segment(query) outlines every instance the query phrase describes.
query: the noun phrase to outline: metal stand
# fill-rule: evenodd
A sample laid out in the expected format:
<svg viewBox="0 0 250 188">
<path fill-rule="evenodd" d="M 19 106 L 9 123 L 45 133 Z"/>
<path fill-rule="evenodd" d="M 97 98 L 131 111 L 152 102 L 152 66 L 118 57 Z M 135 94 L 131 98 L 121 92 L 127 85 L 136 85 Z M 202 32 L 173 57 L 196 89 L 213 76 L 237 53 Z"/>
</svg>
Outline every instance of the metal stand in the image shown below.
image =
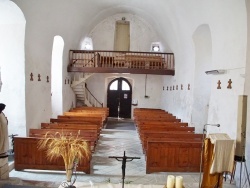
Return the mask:
<svg viewBox="0 0 250 188">
<path fill-rule="evenodd" d="M 12 148 L 10 151 L 10 154 L 14 154 L 14 137 L 19 135 L 17 134 L 10 134 L 12 135 L 7 136 L 11 138 Z"/>
<path fill-rule="evenodd" d="M 126 162 L 129 162 L 133 160 L 134 159 L 140 159 L 140 157 L 127 157 L 125 154 L 125 150 L 124 152 L 124 156 L 122 157 L 113 156 L 109 156 L 109 158 L 114 158 L 118 161 L 122 161 L 122 188 L 124 188 L 125 171 L 126 167 Z"/>
<path fill-rule="evenodd" d="M 235 167 L 236 165 L 236 162 L 240 162 L 240 181 L 239 188 L 241 188 L 242 173 L 243 169 L 242 166 L 244 162 L 244 164 L 245 170 L 249 186 L 250 188 L 250 180 L 248 172 L 246 163 L 245 156 L 242 156 L 238 157 L 240 156 L 235 156 Z M 231 178 L 231 182 L 234 178 L 236 167 L 235 168 L 233 170 L 232 176 Z"/>
</svg>

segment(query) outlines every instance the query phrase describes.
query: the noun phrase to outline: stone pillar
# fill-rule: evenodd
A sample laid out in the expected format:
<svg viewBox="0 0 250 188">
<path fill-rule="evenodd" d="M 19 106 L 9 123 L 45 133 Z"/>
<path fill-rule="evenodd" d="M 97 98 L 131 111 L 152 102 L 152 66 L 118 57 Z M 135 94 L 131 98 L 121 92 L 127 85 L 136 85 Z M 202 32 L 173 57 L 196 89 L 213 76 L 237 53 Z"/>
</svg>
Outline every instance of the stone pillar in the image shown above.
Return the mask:
<svg viewBox="0 0 250 188">
<path fill-rule="evenodd" d="M 4 180 L 9 179 L 9 171 L 8 160 L 8 156 L 1 158 L 0 159 L 0 180 Z"/>
</svg>

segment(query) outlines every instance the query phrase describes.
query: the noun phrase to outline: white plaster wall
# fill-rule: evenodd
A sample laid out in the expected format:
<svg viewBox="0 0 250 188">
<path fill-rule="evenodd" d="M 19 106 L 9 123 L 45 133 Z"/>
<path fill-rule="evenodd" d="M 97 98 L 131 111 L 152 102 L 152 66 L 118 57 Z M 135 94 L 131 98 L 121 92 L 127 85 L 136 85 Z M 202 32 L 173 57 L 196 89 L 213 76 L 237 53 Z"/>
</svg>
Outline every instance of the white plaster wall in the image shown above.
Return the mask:
<svg viewBox="0 0 250 188">
<path fill-rule="evenodd" d="M 116 21 L 121 20 L 123 16 L 127 19 L 125 20 L 130 22 L 130 51 L 138 51 L 142 52 L 147 51 L 147 52 L 151 50 L 151 43 L 159 41 L 161 39 L 156 34 L 153 27 L 142 18 L 138 16 L 133 14 L 124 13 L 122 14 L 116 14 L 107 18 L 106 18 L 95 26 L 93 30 L 89 33 L 88 37 L 92 38 L 94 51 L 95 50 L 114 50 L 114 45 L 115 27 Z M 162 48 L 164 48 L 164 49 L 168 46 Z"/>
<path fill-rule="evenodd" d="M 245 70 L 240 68 L 245 66 L 245 47 L 246 43 L 244 39 L 246 35 L 246 15 L 244 7 L 244 1 L 228 1 L 223 3 L 216 1 L 205 2 L 189 1 L 187 6 L 185 6 L 186 1 L 182 6 L 177 6 L 177 3 L 171 7 L 174 12 L 174 15 L 178 15 L 177 23 L 184 23 L 175 25 L 179 27 L 177 34 L 179 39 L 174 45 L 174 41 L 170 40 L 169 43 L 175 54 L 176 66 L 176 76 L 170 79 L 164 80 L 164 84 L 169 85 L 183 84 L 185 86 L 189 83 L 191 86 L 191 91 L 186 91 L 186 94 L 175 91 L 163 98 L 163 100 L 168 100 L 164 108 L 178 115 L 182 119 L 190 122 L 191 118 L 190 111 L 192 107 L 193 93 L 194 84 L 195 58 L 195 54 L 192 36 L 197 28 L 204 23 L 208 23 L 211 30 L 212 46 L 212 63 L 208 69 L 224 69 L 228 70 L 227 74 L 218 76 L 211 76 L 211 98 L 208 122 L 222 123 L 220 131 L 224 131 L 228 133 L 232 136 L 234 135 L 236 118 L 235 107 L 238 94 L 242 93 L 244 80 L 240 75 Z M 231 90 L 226 89 L 227 81 L 231 78 L 233 82 L 233 89 Z M 217 91 L 217 81 L 220 79 L 222 83 L 222 90 Z M 175 19 L 175 16 L 168 16 L 172 19 Z M 229 105 L 233 108 L 226 108 L 225 106 Z M 232 116 L 228 117 L 227 114 L 235 114 Z M 183 104 L 183 108 L 179 108 L 180 104 Z M 193 9 L 194 5 L 200 8 Z M 218 97 L 214 92 L 219 93 Z M 231 129 L 228 129 L 229 124 Z M 214 111 L 211 109 L 217 109 Z"/>
<path fill-rule="evenodd" d="M 2 89 L 0 93 L 0 103 L 7 104 L 4 112 L 8 119 L 8 134 L 17 134 L 21 136 L 26 136 L 26 127 L 25 98 L 25 88 L 24 49 L 25 23 L 25 19 L 20 9 L 12 2 L 6 0 L 4 1 L 0 1 L 0 52 L 1 50 L 0 57 L 1 77 L 3 84 Z"/>
<path fill-rule="evenodd" d="M 149 98 L 145 98 L 145 76 L 143 73 L 142 75 L 138 74 L 95 74 L 89 78 L 86 83 L 89 89 L 94 95 L 98 100 L 104 104 L 104 106 L 107 106 L 107 89 L 109 82 L 116 78 L 121 77 L 123 77 L 129 80 L 132 86 L 132 99 L 134 99 L 138 100 L 138 106 L 135 107 L 144 108 L 160 108 L 161 104 L 161 100 L 160 100 L 162 88 L 162 76 L 151 75 L 147 75 L 147 80 L 146 95 L 150 97 Z M 132 107 L 132 113 L 133 111 L 133 107 Z"/>
<path fill-rule="evenodd" d="M 196 132 L 202 132 L 203 128 L 202 126 L 207 123 L 208 115 L 209 103 L 211 91 L 211 80 L 210 76 L 206 75 L 205 72 L 206 71 L 211 67 L 212 61 L 211 63 L 212 57 L 212 45 L 210 28 L 206 25 L 202 25 L 196 30 L 193 36 L 194 43 L 195 47 L 195 67 L 193 95 L 193 99 L 191 119 L 191 125 L 195 127 L 196 128 Z"/>
<path fill-rule="evenodd" d="M 62 102 L 62 111 L 68 110 L 71 106 L 73 101 L 75 101 L 75 95 L 69 85 L 64 84 L 64 80 L 68 78 L 67 68 L 69 48 L 77 48 L 79 39 L 77 36 L 84 30 L 80 29 L 84 23 L 79 24 L 80 22 L 76 23 L 71 21 L 73 14 L 65 18 L 64 12 L 69 6 L 61 1 L 59 2 L 53 1 L 20 1 L 14 1 L 22 10 L 26 18 L 27 23 L 26 28 L 25 50 L 26 54 L 25 60 L 26 68 L 25 66 L 26 84 L 26 96 L 27 130 L 30 128 L 39 128 L 41 122 L 48 122 L 52 115 L 51 104 L 51 82 L 46 81 L 47 76 L 51 77 L 51 62 L 53 42 L 53 37 L 60 34 L 65 42 L 63 58 L 63 68 L 58 71 L 62 71 L 62 92 L 63 97 Z M 34 76 L 34 80 L 32 83 L 29 76 L 32 72 Z M 41 81 L 38 81 L 38 74 L 41 74 Z M 71 5 L 73 10 L 76 5 Z"/>
</svg>

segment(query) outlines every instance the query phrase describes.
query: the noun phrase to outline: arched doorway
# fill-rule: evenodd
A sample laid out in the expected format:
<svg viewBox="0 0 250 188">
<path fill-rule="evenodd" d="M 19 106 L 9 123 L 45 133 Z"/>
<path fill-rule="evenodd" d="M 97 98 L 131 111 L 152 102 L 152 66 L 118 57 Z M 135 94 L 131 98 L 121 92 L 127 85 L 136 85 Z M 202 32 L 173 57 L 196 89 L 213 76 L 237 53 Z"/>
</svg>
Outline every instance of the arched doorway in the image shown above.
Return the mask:
<svg viewBox="0 0 250 188">
<path fill-rule="evenodd" d="M 107 106 L 109 109 L 109 115 L 110 117 L 127 118 L 131 118 L 131 109 L 132 93 L 132 89 L 131 85 L 128 81 L 127 79 L 120 77 L 121 78 L 117 78 L 111 81 L 108 86 L 107 97 Z"/>
</svg>

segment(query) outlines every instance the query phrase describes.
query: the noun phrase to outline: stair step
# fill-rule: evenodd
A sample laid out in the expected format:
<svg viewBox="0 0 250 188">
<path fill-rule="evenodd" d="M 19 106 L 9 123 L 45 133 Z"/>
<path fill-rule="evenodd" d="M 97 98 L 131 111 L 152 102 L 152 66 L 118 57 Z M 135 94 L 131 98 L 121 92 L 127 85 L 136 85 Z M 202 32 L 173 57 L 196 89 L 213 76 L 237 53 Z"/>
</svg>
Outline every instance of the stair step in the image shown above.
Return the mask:
<svg viewBox="0 0 250 188">
<path fill-rule="evenodd" d="M 80 98 L 84 97 L 84 94 L 77 94 L 76 93 L 77 97 L 82 97 Z"/>
<path fill-rule="evenodd" d="M 80 85 L 74 86 L 74 88 L 84 88 L 84 84 Z"/>
<path fill-rule="evenodd" d="M 80 91 L 78 92 L 83 92 L 85 90 L 81 89 L 74 89 L 75 92 Z"/>
</svg>

